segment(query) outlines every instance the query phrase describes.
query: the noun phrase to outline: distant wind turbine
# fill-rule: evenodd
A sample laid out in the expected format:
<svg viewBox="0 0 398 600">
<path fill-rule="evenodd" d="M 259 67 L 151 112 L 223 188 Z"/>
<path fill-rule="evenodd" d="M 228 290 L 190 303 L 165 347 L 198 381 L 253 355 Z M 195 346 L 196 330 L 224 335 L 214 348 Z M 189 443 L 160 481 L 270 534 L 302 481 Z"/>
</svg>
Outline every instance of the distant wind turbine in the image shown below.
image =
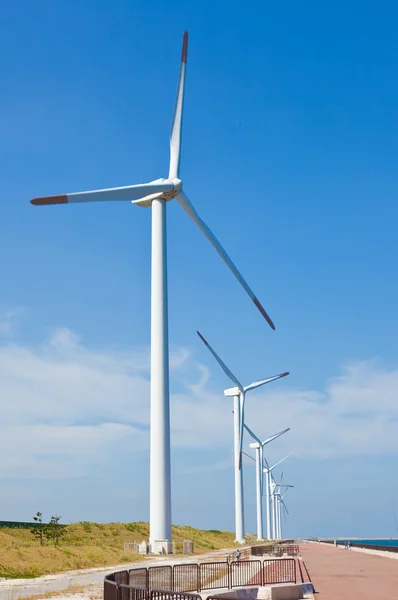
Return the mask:
<svg viewBox="0 0 398 600">
<path fill-rule="evenodd" d="M 285 521 L 287 521 L 287 516 L 289 516 L 289 512 L 286 506 L 284 499 L 284 495 L 280 494 L 280 503 L 282 507 Z M 282 520 L 281 518 L 280 521 L 280 539 L 283 539 Z"/>
<path fill-rule="evenodd" d="M 228 368 L 199 331 L 196 332 L 221 367 L 227 376 L 232 380 L 236 387 L 228 389 L 223 392 L 225 396 L 234 398 L 234 455 L 235 477 L 235 524 L 236 540 L 240 543 L 244 543 L 244 517 L 243 494 L 242 448 L 243 438 L 245 394 L 249 391 L 288 375 L 290 373 L 287 372 L 261 380 L 256 381 L 249 385 L 244 387 Z"/>
<path fill-rule="evenodd" d="M 290 453 L 283 458 L 271 467 L 269 465 L 265 460 L 266 464 L 263 470 L 266 475 L 265 491 L 266 493 L 266 508 L 267 530 L 267 539 L 275 539 L 275 525 L 273 496 L 271 488 L 272 478 L 272 473 L 275 468 L 290 456 Z"/>
<path fill-rule="evenodd" d="M 274 539 L 278 540 L 282 539 L 281 516 L 281 505 L 283 501 L 280 491 L 282 487 L 286 489 L 295 487 L 293 485 L 289 485 L 284 483 L 277 483 L 272 481 L 271 485 L 272 493 L 273 519 L 274 534 Z"/>
<path fill-rule="evenodd" d="M 255 441 L 254 443 L 250 444 L 250 448 L 255 449 L 256 461 L 256 497 L 257 519 L 257 538 L 259 541 L 263 540 L 263 515 L 262 506 L 263 484 L 263 452 L 264 446 L 281 436 L 290 430 L 290 427 L 268 438 L 264 441 L 261 441 L 246 424 L 243 425 L 249 434 Z"/>
<path fill-rule="evenodd" d="M 274 324 L 253 292 L 213 233 L 199 216 L 183 190 L 183 184 L 180 178 L 180 158 L 185 78 L 188 44 L 188 35 L 185 31 L 183 39 L 180 72 L 170 138 L 170 157 L 168 177 L 134 185 L 34 198 L 31 202 L 35 206 L 110 201 L 128 201 L 143 207 L 152 207 L 152 279 L 151 308 L 151 378 L 150 443 L 150 534 L 151 552 L 171 552 L 171 484 L 170 461 L 169 360 L 168 331 L 167 259 L 166 248 L 166 203 L 175 198 L 188 215 L 195 223 L 210 242 L 234 275 L 273 330 Z M 204 191 L 208 191 L 210 183 L 200 174 L 200 179 Z M 155 83 L 154 92 L 160 94 L 165 92 Z"/>
</svg>

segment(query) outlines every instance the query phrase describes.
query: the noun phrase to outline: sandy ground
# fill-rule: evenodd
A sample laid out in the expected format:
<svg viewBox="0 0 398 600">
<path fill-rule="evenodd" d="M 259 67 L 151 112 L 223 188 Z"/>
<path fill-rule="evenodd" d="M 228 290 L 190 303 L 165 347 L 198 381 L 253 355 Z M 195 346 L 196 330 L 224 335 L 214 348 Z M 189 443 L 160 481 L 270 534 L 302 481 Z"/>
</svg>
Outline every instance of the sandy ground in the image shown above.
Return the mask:
<svg viewBox="0 0 398 600">
<path fill-rule="evenodd" d="M 73 588 L 68 591 L 62 592 L 56 595 L 45 596 L 45 600 L 103 600 L 103 585 L 92 586 L 88 587 L 80 591 L 74 591 Z M 43 598 L 43 595 L 36 596 L 30 596 L 31 599 L 40 600 Z"/>
</svg>

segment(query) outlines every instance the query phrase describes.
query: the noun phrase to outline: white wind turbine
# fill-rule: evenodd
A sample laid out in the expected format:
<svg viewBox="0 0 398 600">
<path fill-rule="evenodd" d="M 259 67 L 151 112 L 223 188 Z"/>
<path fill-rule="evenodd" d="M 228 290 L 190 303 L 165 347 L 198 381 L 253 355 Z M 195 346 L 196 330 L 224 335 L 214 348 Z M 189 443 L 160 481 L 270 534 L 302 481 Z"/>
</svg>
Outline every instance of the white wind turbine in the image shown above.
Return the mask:
<svg viewBox="0 0 398 600">
<path fill-rule="evenodd" d="M 284 494 L 283 496 L 280 492 L 279 497 L 279 501 L 284 513 L 284 517 L 286 521 L 289 514 L 289 512 L 284 501 Z M 279 530 L 280 535 L 280 539 L 283 539 L 282 524 L 282 518 L 280 518 L 280 532 Z"/>
<path fill-rule="evenodd" d="M 44 205 L 108 201 L 129 201 L 140 206 L 152 208 L 151 346 L 150 474 L 150 539 L 152 552 L 169 552 L 171 548 L 171 505 L 169 381 L 168 316 L 166 242 L 166 203 L 175 198 L 207 238 L 237 279 L 270 326 L 276 328 L 257 298 L 214 235 L 197 213 L 183 190 L 183 184 L 180 178 L 180 156 L 185 78 L 187 57 L 188 35 L 185 31 L 183 40 L 180 72 L 170 138 L 170 158 L 168 178 L 157 179 L 149 183 L 36 198 L 30 201 L 34 205 Z"/>
<path fill-rule="evenodd" d="M 283 501 L 280 491 L 282 487 L 286 489 L 295 487 L 293 485 L 289 485 L 284 483 L 278 483 L 271 479 L 272 503 L 273 530 L 273 539 L 280 540 L 281 538 L 281 513 L 280 508 Z"/>
<path fill-rule="evenodd" d="M 267 539 L 275 539 L 275 522 L 273 494 L 273 490 L 270 488 L 273 482 L 272 477 L 272 473 L 275 468 L 290 456 L 290 453 L 283 458 L 271 467 L 270 467 L 268 463 L 264 458 L 265 466 L 263 470 L 266 476 L 265 488 L 266 496 L 266 509 L 267 531 Z"/>
<path fill-rule="evenodd" d="M 284 510 L 284 515 L 285 521 L 289 514 L 288 510 L 284 501 L 284 495 L 282 495 L 281 491 L 284 486 L 286 494 L 287 490 L 295 486 L 293 486 L 282 483 L 283 479 L 283 471 L 280 478 L 280 484 L 278 484 L 278 492 L 275 491 L 275 495 L 277 510 L 277 519 L 278 535 L 278 539 L 283 539 L 282 528 L 282 518 L 281 511 Z"/>
<path fill-rule="evenodd" d="M 263 540 L 263 515 L 262 506 L 263 484 L 263 450 L 265 445 L 276 439 L 290 430 L 290 427 L 268 438 L 262 442 L 244 422 L 245 428 L 249 434 L 255 441 L 254 443 L 250 444 L 250 448 L 255 449 L 256 463 L 256 498 L 257 520 L 257 538 L 259 541 Z"/>
<path fill-rule="evenodd" d="M 198 335 L 214 357 L 228 377 L 232 380 L 236 387 L 228 389 L 223 392 L 225 396 L 234 398 L 234 458 L 235 480 L 235 524 L 236 540 L 240 543 L 244 543 L 244 518 L 243 495 L 242 451 L 243 437 L 244 415 L 244 408 L 246 392 L 257 388 L 263 385 L 286 376 L 290 373 L 287 372 L 257 381 L 245 387 L 239 381 L 232 373 L 198 330 Z"/>
</svg>

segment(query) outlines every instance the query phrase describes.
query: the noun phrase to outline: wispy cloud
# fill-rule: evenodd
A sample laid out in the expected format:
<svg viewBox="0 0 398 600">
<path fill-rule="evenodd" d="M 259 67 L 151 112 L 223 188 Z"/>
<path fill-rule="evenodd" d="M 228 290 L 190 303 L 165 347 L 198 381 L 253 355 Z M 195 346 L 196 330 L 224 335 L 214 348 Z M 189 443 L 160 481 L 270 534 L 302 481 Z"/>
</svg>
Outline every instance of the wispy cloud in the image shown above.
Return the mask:
<svg viewBox="0 0 398 600">
<path fill-rule="evenodd" d="M 17 308 L 0 313 L 0 336 L 8 336 L 12 335 L 15 331 L 21 319 L 25 316 L 27 312 L 25 308 L 21 307 L 15 307 Z"/>
<path fill-rule="evenodd" d="M 87 347 L 75 333 L 67 329 L 57 329 L 43 344 L 34 346 L 11 343 L 0 346 L 0 407 L 2 418 L 0 426 L 1 475 L 18 477 L 83 475 L 105 462 L 111 464 L 121 446 L 132 452 L 147 452 L 149 444 L 149 369 L 147 349 L 119 350 L 114 348 L 94 349 Z M 365 454 L 398 454 L 397 418 L 398 368 L 387 368 L 379 358 L 349 364 L 339 376 L 330 379 L 322 390 L 292 390 L 277 382 L 249 395 L 247 401 L 247 423 L 262 437 L 290 426 L 291 431 L 269 447 L 270 459 L 293 450 L 296 456 L 304 458 L 327 458 Z M 222 389 L 210 389 L 208 368 L 197 362 L 189 350 L 183 348 L 174 350 L 171 362 L 173 379 L 182 384 L 182 392 L 173 394 L 171 404 L 172 443 L 175 448 L 189 448 L 197 454 L 194 467 L 198 471 L 226 467 L 224 460 L 208 467 L 202 466 L 201 449 L 231 448 L 232 422 L 231 402 L 223 396 Z"/>
</svg>

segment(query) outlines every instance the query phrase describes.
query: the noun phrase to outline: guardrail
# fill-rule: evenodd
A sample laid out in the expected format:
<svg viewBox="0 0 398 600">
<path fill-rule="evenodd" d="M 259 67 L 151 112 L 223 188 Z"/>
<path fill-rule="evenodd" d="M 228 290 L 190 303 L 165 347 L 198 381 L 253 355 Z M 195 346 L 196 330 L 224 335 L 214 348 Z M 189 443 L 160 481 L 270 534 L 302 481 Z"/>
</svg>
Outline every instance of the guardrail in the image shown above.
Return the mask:
<svg viewBox="0 0 398 600">
<path fill-rule="evenodd" d="M 106 575 L 104 583 L 104 600 L 185 600 L 198 598 L 197 594 L 190 593 L 224 588 L 231 589 L 239 587 L 254 586 L 282 583 L 296 583 L 296 560 L 292 558 L 280 558 L 282 559 L 249 560 L 210 562 L 203 562 L 199 564 L 181 564 L 124 570 Z"/>
<path fill-rule="evenodd" d="M 251 556 L 262 556 L 266 555 L 281 556 L 285 555 L 290 556 L 296 556 L 300 554 L 299 545 L 295 544 L 273 544 L 275 545 L 251 546 Z"/>
</svg>

